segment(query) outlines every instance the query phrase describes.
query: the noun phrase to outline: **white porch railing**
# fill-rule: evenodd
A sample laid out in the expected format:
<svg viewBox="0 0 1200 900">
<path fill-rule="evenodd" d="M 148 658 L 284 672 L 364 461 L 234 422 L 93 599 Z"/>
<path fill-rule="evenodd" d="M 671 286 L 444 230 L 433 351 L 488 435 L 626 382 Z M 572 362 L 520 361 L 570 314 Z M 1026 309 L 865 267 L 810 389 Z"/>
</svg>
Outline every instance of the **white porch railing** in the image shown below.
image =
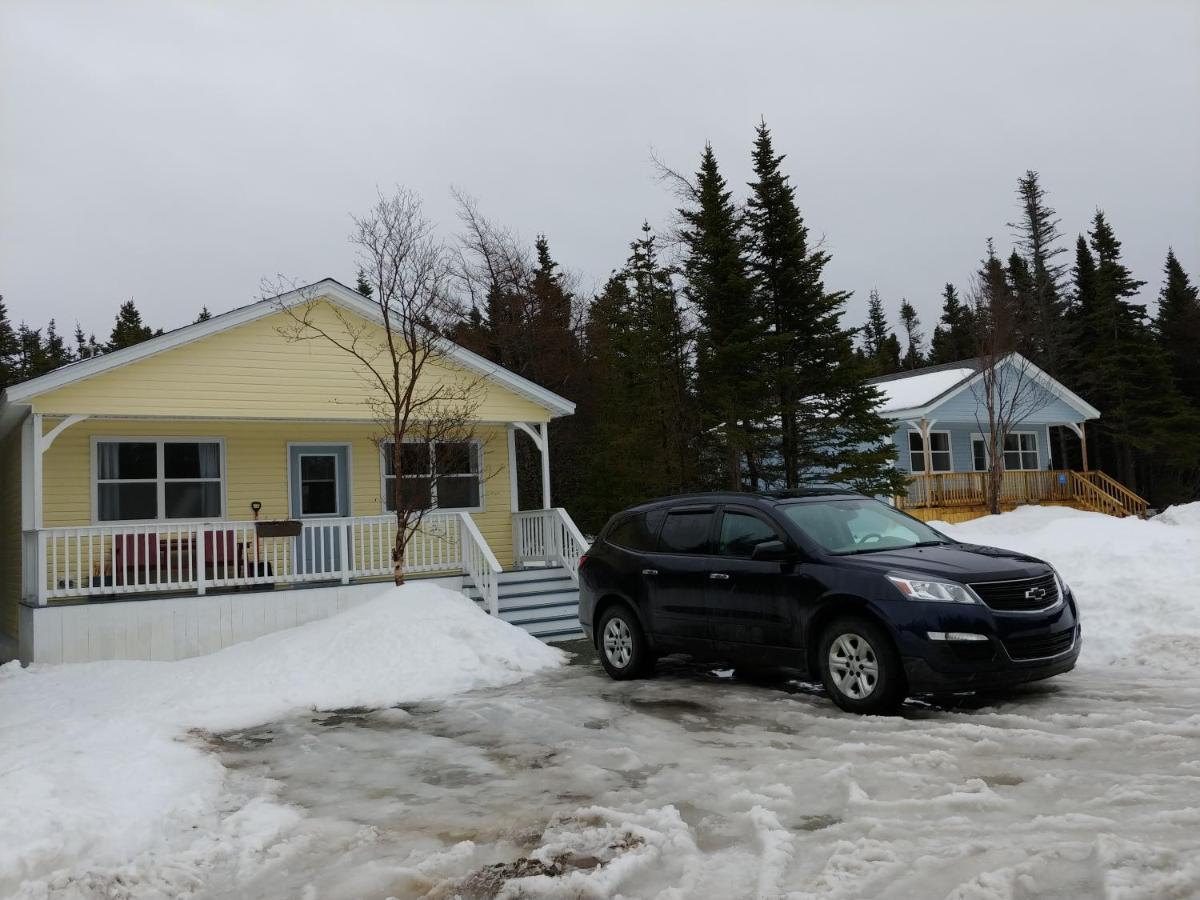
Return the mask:
<svg viewBox="0 0 1200 900">
<path fill-rule="evenodd" d="M 255 522 L 165 522 L 48 528 L 23 533 L 24 596 L 41 605 L 52 599 L 159 592 L 205 592 L 210 588 L 260 586 L 389 576 L 397 522 L 392 515 L 301 520 L 298 536 L 259 536 Z M 498 613 L 497 587 L 500 565 L 467 513 L 435 513 L 427 515 L 405 549 L 405 572 L 411 574 L 463 571 L 485 599 L 491 612 Z"/>
<path fill-rule="evenodd" d="M 566 511 L 561 508 L 517 512 L 514 516 L 514 557 L 518 565 L 534 562 L 562 565 L 576 582 L 578 582 L 579 561 L 586 552 L 589 544 Z"/>
</svg>

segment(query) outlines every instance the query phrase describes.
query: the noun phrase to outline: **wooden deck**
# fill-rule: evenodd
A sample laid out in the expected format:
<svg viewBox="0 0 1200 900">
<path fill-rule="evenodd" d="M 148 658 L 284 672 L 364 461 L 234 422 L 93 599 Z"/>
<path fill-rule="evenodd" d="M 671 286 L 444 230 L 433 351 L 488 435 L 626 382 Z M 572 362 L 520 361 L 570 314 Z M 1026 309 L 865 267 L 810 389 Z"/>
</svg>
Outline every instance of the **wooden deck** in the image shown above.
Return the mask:
<svg viewBox="0 0 1200 900">
<path fill-rule="evenodd" d="M 1145 517 L 1148 502 L 1102 471 L 1040 470 L 1004 472 L 1002 487 L 1001 509 L 1007 511 L 1022 505 L 1057 505 L 1104 513 L 1118 517 L 1132 516 Z M 895 498 L 898 507 L 923 520 L 964 521 L 988 514 L 985 487 L 986 472 L 948 472 L 910 476 L 907 494 Z"/>
</svg>

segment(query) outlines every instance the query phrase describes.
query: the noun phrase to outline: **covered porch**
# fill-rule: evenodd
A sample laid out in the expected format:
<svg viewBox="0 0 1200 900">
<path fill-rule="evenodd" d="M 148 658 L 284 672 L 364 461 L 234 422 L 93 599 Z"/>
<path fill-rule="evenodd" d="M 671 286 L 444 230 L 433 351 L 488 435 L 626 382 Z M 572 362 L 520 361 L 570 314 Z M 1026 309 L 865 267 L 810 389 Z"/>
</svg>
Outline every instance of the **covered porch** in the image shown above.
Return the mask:
<svg viewBox="0 0 1200 900">
<path fill-rule="evenodd" d="M 388 509 L 395 474 L 370 422 L 263 421 L 250 419 L 186 420 L 30 414 L 22 428 L 21 600 L 21 657 L 32 658 L 37 625 L 73 615 L 80 621 L 117 621 L 126 649 L 111 652 L 136 658 L 163 658 L 131 646 L 140 621 L 155 617 L 147 608 L 161 602 L 205 619 L 210 606 L 218 624 L 202 627 L 210 650 L 247 637 L 219 624 L 244 610 L 259 610 L 249 636 L 268 630 L 261 622 L 276 621 L 280 627 L 332 613 L 391 580 L 396 518 Z M 503 573 L 533 567 L 552 567 L 574 586 L 586 542 L 565 509 L 554 507 L 550 495 L 548 430 L 545 422 L 480 422 L 469 441 L 414 450 L 414 471 L 404 473 L 405 487 L 429 497 L 430 506 L 404 553 L 406 578 L 430 577 L 467 592 L 492 615 L 504 614 Z M 530 440 L 542 462 L 540 508 L 520 510 L 514 471 L 517 441 Z"/>
</svg>

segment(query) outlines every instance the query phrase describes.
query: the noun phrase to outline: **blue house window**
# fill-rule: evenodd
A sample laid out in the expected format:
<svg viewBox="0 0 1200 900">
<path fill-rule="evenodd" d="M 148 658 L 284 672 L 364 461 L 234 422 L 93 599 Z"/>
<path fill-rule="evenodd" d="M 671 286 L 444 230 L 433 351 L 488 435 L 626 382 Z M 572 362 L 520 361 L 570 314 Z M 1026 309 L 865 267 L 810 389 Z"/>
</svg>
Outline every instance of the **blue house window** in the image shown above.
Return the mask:
<svg viewBox="0 0 1200 900">
<path fill-rule="evenodd" d="M 950 437 L 949 431 L 931 431 L 929 435 L 930 439 L 930 455 L 933 472 L 948 472 L 953 470 Z M 925 461 L 923 441 L 921 433 L 916 431 L 910 431 L 909 439 L 910 471 L 916 473 L 925 471 Z"/>
<path fill-rule="evenodd" d="M 1037 433 L 1033 432 L 1013 432 L 1005 436 L 1003 459 L 1004 469 L 1008 471 L 1034 471 L 1039 469 Z M 975 471 L 986 471 L 988 467 L 989 447 L 983 435 L 972 435 L 973 464 Z"/>
</svg>

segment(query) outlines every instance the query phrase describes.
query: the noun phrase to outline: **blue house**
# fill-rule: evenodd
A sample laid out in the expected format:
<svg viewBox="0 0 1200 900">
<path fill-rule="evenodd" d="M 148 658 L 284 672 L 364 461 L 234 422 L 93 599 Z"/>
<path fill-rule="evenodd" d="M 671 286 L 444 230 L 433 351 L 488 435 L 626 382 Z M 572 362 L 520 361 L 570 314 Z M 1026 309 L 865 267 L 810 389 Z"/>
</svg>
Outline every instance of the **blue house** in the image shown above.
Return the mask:
<svg viewBox="0 0 1200 900">
<path fill-rule="evenodd" d="M 880 413 L 894 422 L 899 468 L 910 475 L 907 494 L 896 499 L 897 504 L 919 518 L 963 521 L 986 513 L 985 476 L 991 455 L 990 420 L 1008 423 L 1000 439 L 1003 457 L 1002 506 L 1007 509 L 1026 503 L 1064 505 L 1121 516 L 1145 514 L 1146 502 L 1107 474 L 1089 468 L 1085 424 L 1100 417 L 1101 412 L 1019 354 L 1013 353 L 996 362 L 991 370 L 982 358 L 969 359 L 880 377 L 871 381 L 885 397 Z M 1051 427 L 1067 428 L 1079 443 L 1080 469 L 1056 468 L 1051 443 Z M 999 416 L 989 416 L 988 406 L 1005 411 Z"/>
</svg>

